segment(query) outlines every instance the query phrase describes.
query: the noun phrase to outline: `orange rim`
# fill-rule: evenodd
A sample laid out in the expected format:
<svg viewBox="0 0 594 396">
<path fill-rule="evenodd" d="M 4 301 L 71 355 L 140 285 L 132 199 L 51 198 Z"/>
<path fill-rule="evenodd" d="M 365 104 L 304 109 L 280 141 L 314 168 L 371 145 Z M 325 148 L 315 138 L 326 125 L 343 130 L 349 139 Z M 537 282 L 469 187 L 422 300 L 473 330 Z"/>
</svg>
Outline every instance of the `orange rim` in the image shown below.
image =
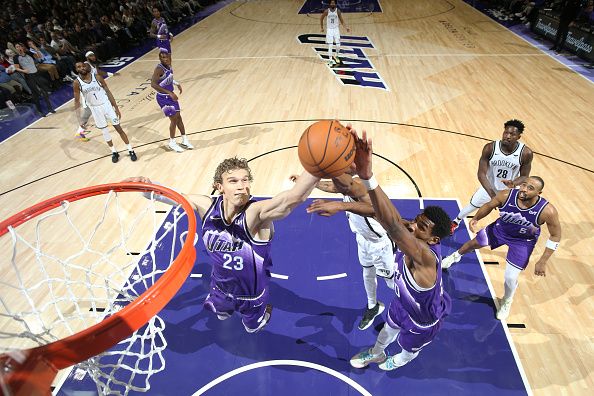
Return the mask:
<svg viewBox="0 0 594 396">
<path fill-rule="evenodd" d="M 75 201 L 90 197 L 108 193 L 109 191 L 122 192 L 156 192 L 181 204 L 188 217 L 188 235 L 180 252 L 167 271 L 147 290 L 143 294 L 116 313 L 100 322 L 80 332 L 49 344 L 22 351 L 28 360 L 44 360 L 56 369 L 62 369 L 85 360 L 110 348 L 143 326 L 165 306 L 178 291 L 191 272 L 196 256 L 193 243 L 196 232 L 196 219 L 192 206 L 182 195 L 166 187 L 142 183 L 113 183 L 84 188 L 60 195 L 37 204 L 14 215 L 0 223 L 0 236 L 7 234 L 9 226 L 16 227 L 60 205 L 62 201 Z M 7 359 L 7 355 L 0 355 L 0 360 Z M 19 377 L 24 377 L 17 372 L 13 373 Z"/>
</svg>

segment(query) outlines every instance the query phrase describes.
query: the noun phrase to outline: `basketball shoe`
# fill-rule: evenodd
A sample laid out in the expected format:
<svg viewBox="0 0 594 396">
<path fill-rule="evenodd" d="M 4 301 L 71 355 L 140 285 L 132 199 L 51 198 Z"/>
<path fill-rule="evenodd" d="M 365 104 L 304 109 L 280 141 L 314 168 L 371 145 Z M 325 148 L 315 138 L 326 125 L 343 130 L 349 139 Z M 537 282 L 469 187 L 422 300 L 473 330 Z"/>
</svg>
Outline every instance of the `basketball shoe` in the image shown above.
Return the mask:
<svg viewBox="0 0 594 396">
<path fill-rule="evenodd" d="M 450 231 L 450 235 L 453 235 L 456 230 L 459 226 L 460 223 L 455 221 L 453 221 L 451 222 Z"/>
<path fill-rule="evenodd" d="M 378 301 L 374 307 L 370 309 L 368 308 L 366 309 L 362 319 L 358 326 L 359 330 L 365 330 L 371 326 L 375 318 L 383 312 L 385 308 L 384 304 Z"/>
<path fill-rule="evenodd" d="M 509 315 L 511 307 L 512 302 L 512 298 L 508 299 L 500 298 L 502 299 L 498 299 L 499 303 L 499 308 L 496 315 L 497 319 L 502 320 L 506 320 Z"/>
<path fill-rule="evenodd" d="M 184 149 L 178 145 L 176 141 L 172 139 L 171 138 L 168 144 L 169 148 L 170 148 L 174 151 L 180 153 L 184 151 Z"/>
<path fill-rule="evenodd" d="M 352 367 L 357 368 L 363 368 L 367 366 L 371 363 L 382 363 L 386 360 L 387 356 L 384 352 L 376 355 L 372 354 L 372 348 L 363 351 L 357 354 L 350 359 L 350 363 Z"/>
<path fill-rule="evenodd" d="M 271 318 L 271 314 L 273 307 L 272 305 L 268 304 L 267 303 L 265 310 L 265 311 L 257 328 L 253 329 L 248 327 L 244 324 L 245 330 L 249 333 L 255 333 L 261 330 L 269 322 Z"/>
<path fill-rule="evenodd" d="M 182 137 L 182 141 L 181 145 L 185 147 L 187 149 L 193 149 L 194 147 L 189 141 L 186 135 L 183 135 Z"/>
<path fill-rule="evenodd" d="M 455 252 L 443 259 L 441 264 L 442 270 L 450 268 L 453 264 L 459 262 L 462 256 L 457 252 L 459 251 L 455 251 Z"/>
</svg>

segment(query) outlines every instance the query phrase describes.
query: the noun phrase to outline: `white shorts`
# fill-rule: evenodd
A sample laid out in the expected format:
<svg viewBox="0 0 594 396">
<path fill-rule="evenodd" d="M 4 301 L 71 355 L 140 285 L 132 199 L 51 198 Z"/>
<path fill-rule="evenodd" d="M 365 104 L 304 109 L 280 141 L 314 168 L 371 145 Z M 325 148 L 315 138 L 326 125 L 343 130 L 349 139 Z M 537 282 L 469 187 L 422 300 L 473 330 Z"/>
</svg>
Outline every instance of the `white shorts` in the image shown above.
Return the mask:
<svg viewBox="0 0 594 396">
<path fill-rule="evenodd" d="M 377 241 L 370 241 L 358 234 L 356 234 L 356 238 L 358 247 L 358 253 L 360 264 L 364 267 L 375 267 L 377 276 L 385 278 L 390 278 L 394 275 L 395 265 L 393 247 L 392 241 L 386 236 Z"/>
<path fill-rule="evenodd" d="M 481 186 L 473 195 L 470 200 L 470 204 L 475 207 L 479 208 L 490 201 L 492 199 L 485 189 Z M 496 190 L 494 191 L 497 193 L 500 191 Z"/>
<path fill-rule="evenodd" d="M 333 42 L 337 45 L 340 45 L 340 33 L 339 29 L 327 29 L 326 38 L 326 43 L 328 44 L 332 44 Z"/>
<path fill-rule="evenodd" d="M 116 114 L 114 109 L 110 103 L 99 106 L 94 106 L 88 105 L 94 118 L 96 127 L 100 129 L 107 127 L 109 122 L 113 125 L 119 125 L 120 121 Z"/>
</svg>

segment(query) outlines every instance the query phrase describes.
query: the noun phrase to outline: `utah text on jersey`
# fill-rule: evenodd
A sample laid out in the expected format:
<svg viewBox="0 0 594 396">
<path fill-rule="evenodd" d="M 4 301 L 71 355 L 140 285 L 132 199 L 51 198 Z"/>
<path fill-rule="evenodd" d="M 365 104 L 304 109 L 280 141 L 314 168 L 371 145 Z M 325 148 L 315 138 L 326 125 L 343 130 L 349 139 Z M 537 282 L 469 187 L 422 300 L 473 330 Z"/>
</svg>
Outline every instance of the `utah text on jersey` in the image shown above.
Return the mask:
<svg viewBox="0 0 594 396">
<path fill-rule="evenodd" d="M 328 66 L 338 80 L 345 85 L 351 85 L 369 88 L 374 88 L 389 91 L 386 83 L 375 69 L 373 65 L 363 49 L 368 48 L 375 49 L 370 39 L 365 36 L 341 36 L 341 49 L 339 57 L 342 62 L 339 67 L 335 68 Z M 325 41 L 326 35 L 317 33 L 319 34 L 305 34 L 297 37 L 300 44 L 314 44 L 313 49 L 321 59 L 328 61 L 328 51 Z"/>
</svg>

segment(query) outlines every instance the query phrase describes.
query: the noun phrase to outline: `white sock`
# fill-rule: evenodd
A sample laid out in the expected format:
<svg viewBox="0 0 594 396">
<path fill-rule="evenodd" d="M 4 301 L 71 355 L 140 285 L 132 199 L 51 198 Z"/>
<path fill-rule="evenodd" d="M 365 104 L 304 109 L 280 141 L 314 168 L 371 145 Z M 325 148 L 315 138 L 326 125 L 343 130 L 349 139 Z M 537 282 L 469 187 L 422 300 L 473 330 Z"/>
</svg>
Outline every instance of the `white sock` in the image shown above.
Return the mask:
<svg viewBox="0 0 594 396">
<path fill-rule="evenodd" d="M 183 142 L 187 142 L 188 140 L 187 135 L 182 135 L 182 138 Z"/>
<path fill-rule="evenodd" d="M 518 286 L 518 282 L 519 274 L 523 271 L 507 263 L 506 266 L 504 278 L 504 293 L 503 300 L 509 300 L 513 299 L 513 297 Z"/>
<path fill-rule="evenodd" d="M 170 138 L 170 143 L 176 143 L 174 138 Z"/>
<path fill-rule="evenodd" d="M 393 360 L 396 366 L 400 367 L 406 364 L 412 360 L 417 357 L 420 351 L 414 352 L 409 352 L 403 349 L 400 353 L 394 356 L 393 356 L 392 360 Z"/>
<path fill-rule="evenodd" d="M 459 224 L 463 218 L 464 218 L 471 213 L 472 213 L 478 209 L 474 206 L 470 204 L 469 204 L 461 210 L 454 221 Z"/>
<path fill-rule="evenodd" d="M 117 151 L 115 147 L 116 146 L 110 146 L 110 148 L 112 152 L 112 153 L 116 153 Z"/>
<path fill-rule="evenodd" d="M 364 284 L 368 302 L 368 309 L 374 308 L 377 303 L 377 279 L 376 274 L 375 267 L 362 267 Z"/>
<path fill-rule="evenodd" d="M 328 44 L 328 55 L 329 61 L 332 61 L 332 52 L 333 44 Z"/>
<path fill-rule="evenodd" d="M 397 337 L 400 332 L 400 329 L 394 329 L 387 324 L 389 323 L 385 323 L 384 326 L 378 335 L 376 342 L 371 352 L 374 355 L 378 355 L 384 352 L 388 345 L 395 341 Z"/>
<path fill-rule="evenodd" d="M 132 144 L 127 144 L 127 147 L 128 151 L 133 151 L 133 149 L 131 145 Z"/>
<path fill-rule="evenodd" d="M 81 134 L 86 131 L 85 130 L 82 126 L 79 126 L 77 133 L 80 134 Z"/>
</svg>

